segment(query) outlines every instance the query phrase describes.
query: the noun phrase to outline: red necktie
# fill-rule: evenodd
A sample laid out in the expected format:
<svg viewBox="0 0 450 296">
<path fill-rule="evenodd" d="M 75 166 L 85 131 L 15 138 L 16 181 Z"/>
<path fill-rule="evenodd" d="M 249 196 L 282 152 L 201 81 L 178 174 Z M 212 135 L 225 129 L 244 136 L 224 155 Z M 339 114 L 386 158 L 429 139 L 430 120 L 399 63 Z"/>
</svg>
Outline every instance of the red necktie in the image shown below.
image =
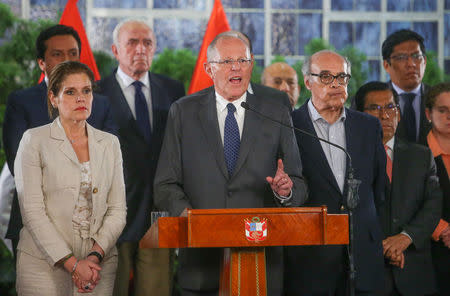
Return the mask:
<svg viewBox="0 0 450 296">
<path fill-rule="evenodd" d="M 389 178 L 390 182 L 392 182 L 392 159 L 390 157 L 388 153 L 388 149 L 391 149 L 386 145 L 384 145 L 384 146 L 386 153 L 387 159 L 386 168 L 386 172 Z"/>
</svg>

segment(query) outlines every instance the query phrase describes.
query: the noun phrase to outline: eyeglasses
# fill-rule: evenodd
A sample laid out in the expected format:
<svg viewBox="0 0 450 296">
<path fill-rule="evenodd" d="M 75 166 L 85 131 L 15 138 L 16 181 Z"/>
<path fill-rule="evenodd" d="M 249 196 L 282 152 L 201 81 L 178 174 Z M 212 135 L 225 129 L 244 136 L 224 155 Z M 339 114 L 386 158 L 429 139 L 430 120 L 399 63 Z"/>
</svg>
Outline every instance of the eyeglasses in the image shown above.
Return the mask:
<svg viewBox="0 0 450 296">
<path fill-rule="evenodd" d="M 419 63 L 420 62 L 424 59 L 424 55 L 421 53 L 416 53 L 412 54 L 403 54 L 391 56 L 390 59 L 394 60 L 398 62 L 406 62 L 411 58 L 415 63 Z"/>
<path fill-rule="evenodd" d="M 324 84 L 327 85 L 333 83 L 333 82 L 336 78 L 337 82 L 341 85 L 345 85 L 348 84 L 349 80 L 351 77 L 351 75 L 349 74 L 344 73 L 340 73 L 336 75 L 332 75 L 331 73 L 327 72 L 321 72 L 320 74 L 310 73 L 308 74 L 310 75 L 319 77 L 320 81 Z"/>
<path fill-rule="evenodd" d="M 252 59 L 246 59 L 242 58 L 236 60 L 230 59 L 215 61 L 211 61 L 208 63 L 213 63 L 218 64 L 225 67 L 230 68 L 235 64 L 238 64 L 240 67 L 245 68 L 251 65 Z"/>
<path fill-rule="evenodd" d="M 399 105 L 391 103 L 385 106 L 375 105 L 371 105 L 363 109 L 370 113 L 375 114 L 384 112 L 389 115 L 393 115 L 396 112 Z"/>
</svg>

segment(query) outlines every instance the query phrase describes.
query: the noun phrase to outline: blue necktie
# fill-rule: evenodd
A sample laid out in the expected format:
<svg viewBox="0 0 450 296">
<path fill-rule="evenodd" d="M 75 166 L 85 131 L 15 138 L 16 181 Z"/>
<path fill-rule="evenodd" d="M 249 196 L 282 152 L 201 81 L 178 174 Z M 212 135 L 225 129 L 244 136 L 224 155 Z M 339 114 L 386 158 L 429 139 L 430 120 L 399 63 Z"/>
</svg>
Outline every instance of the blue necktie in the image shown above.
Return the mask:
<svg viewBox="0 0 450 296">
<path fill-rule="evenodd" d="M 406 128 L 407 136 L 408 141 L 412 142 L 416 142 L 416 124 L 415 111 L 412 104 L 416 96 L 414 93 L 404 93 L 400 95 L 403 99 L 405 103 L 403 109 L 402 119 L 400 120 L 404 121 L 404 124 Z"/>
<path fill-rule="evenodd" d="M 142 91 L 143 82 L 136 81 L 131 84 L 135 87 L 135 102 L 136 120 L 138 127 L 146 142 L 149 143 L 151 142 L 151 131 L 149 114 L 148 107 L 145 97 Z"/>
<path fill-rule="evenodd" d="M 227 104 L 228 113 L 225 120 L 224 133 L 224 154 L 228 172 L 230 178 L 232 175 L 239 155 L 240 143 L 240 137 L 238 125 L 236 120 L 234 116 L 234 113 L 236 110 L 235 106 L 231 103 Z"/>
</svg>

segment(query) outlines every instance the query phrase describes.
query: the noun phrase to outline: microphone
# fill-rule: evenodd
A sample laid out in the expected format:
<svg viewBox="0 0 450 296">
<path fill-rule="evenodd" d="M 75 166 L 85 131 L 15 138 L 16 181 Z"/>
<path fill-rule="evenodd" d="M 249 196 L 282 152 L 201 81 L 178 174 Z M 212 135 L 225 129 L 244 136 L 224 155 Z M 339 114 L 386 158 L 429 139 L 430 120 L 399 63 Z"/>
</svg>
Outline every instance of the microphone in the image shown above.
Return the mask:
<svg viewBox="0 0 450 296">
<path fill-rule="evenodd" d="M 311 133 L 304 130 L 291 125 L 289 125 L 278 120 L 270 117 L 250 107 L 250 105 L 246 102 L 242 102 L 241 105 L 244 109 L 253 112 L 262 117 L 271 121 L 279 124 L 283 126 L 294 130 L 328 144 L 333 146 L 343 151 L 346 155 L 349 161 L 349 166 L 348 179 L 347 181 L 348 185 L 347 206 L 351 211 L 357 206 L 358 202 L 358 197 L 357 193 L 359 185 L 361 181 L 354 179 L 354 171 L 352 165 L 352 160 L 350 155 L 347 150 L 343 147 L 337 144 L 331 142 L 325 139 L 319 137 Z"/>
<path fill-rule="evenodd" d="M 353 178 L 352 165 L 352 161 L 351 157 L 348 152 L 345 148 L 337 144 L 331 142 L 325 139 L 319 137 L 313 134 L 301 129 L 294 126 L 289 125 L 278 120 L 270 117 L 250 107 L 250 105 L 246 102 L 242 102 L 241 105 L 245 110 L 248 110 L 253 112 L 264 118 L 288 128 L 292 129 L 308 136 L 324 142 L 333 146 L 343 151 L 346 155 L 349 160 L 349 168 L 351 168 L 349 174 L 350 176 L 351 173 Z"/>
<path fill-rule="evenodd" d="M 273 122 L 280 124 L 280 125 L 294 130 L 313 138 L 331 145 L 343 151 L 346 155 L 349 161 L 349 170 L 347 182 L 348 188 L 346 203 L 349 210 L 349 244 L 347 248 L 347 253 L 349 261 L 349 267 L 350 295 L 354 296 L 355 290 L 356 270 L 354 262 L 354 252 L 353 248 L 354 244 L 354 222 L 353 211 L 356 207 L 359 201 L 358 191 L 361 181 L 354 178 L 354 174 L 351 157 L 347 150 L 343 147 L 299 128 L 284 123 L 276 119 L 270 117 L 250 107 L 250 105 L 246 102 L 242 102 L 241 105 L 244 109 L 255 113 L 260 116 Z"/>
</svg>

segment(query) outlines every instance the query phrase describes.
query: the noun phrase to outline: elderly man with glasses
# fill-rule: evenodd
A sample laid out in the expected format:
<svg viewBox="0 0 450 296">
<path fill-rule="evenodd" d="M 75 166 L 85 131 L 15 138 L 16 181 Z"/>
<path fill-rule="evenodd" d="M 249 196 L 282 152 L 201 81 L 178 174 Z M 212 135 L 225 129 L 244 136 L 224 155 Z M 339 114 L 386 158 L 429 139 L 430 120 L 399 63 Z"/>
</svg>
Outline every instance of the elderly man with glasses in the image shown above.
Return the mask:
<svg viewBox="0 0 450 296">
<path fill-rule="evenodd" d="M 377 119 L 371 116 L 345 108 L 344 103 L 348 96 L 347 85 L 351 76 L 351 65 L 347 59 L 332 51 L 325 50 L 316 53 L 307 60 L 302 69 L 305 85 L 311 92 L 312 96 L 304 105 L 292 113 L 294 126 L 325 139 L 346 149 L 350 155 L 351 161 L 343 151 L 309 136 L 296 132 L 302 163 L 304 176 L 308 181 L 309 197 L 304 206 L 318 206 L 327 205 L 329 213 L 344 214 L 348 213 L 346 198 L 348 188 L 347 181 L 350 164 L 354 170 L 354 178 L 361 181 L 359 188 L 359 205 L 353 210 L 354 222 L 354 262 L 356 269 L 356 295 L 371 295 L 383 286 L 383 271 L 382 232 L 376 215 L 384 200 L 385 170 L 386 158 L 381 139 L 381 126 Z M 347 295 L 348 285 L 348 259 L 346 245 L 328 246 L 286 247 L 285 282 L 286 295 Z"/>
<path fill-rule="evenodd" d="M 358 91 L 355 97 L 356 106 L 358 111 L 365 112 L 376 117 L 380 120 L 383 131 L 383 143 L 385 147 L 387 157 L 386 176 L 386 200 L 384 208 L 380 213 L 381 223 L 385 236 L 383 243 L 383 251 L 385 258 L 385 271 L 386 285 L 382 295 L 430 295 L 437 292 L 431 256 L 431 242 L 430 238 L 439 221 L 441 209 L 442 195 L 436 173 L 436 166 L 430 148 L 406 141 L 394 135 L 401 117 L 398 106 L 398 98 L 394 97 L 388 84 L 374 81 L 363 85 Z"/>
<path fill-rule="evenodd" d="M 170 109 L 164 142 L 155 178 L 155 202 L 158 208 L 169 211 L 172 216 L 179 216 L 185 208 L 198 209 L 225 208 L 255 208 L 285 206 L 298 206 L 306 200 L 307 194 L 306 185 L 303 179 L 300 158 L 294 134 L 291 130 L 264 118 L 253 112 L 242 107 L 243 101 L 252 109 L 290 125 L 290 109 L 267 94 L 249 94 L 248 89 L 253 66 L 253 62 L 247 41 L 235 32 L 224 32 L 216 37 L 208 47 L 205 69 L 214 82 L 214 87 L 206 89 L 175 102 Z M 181 295 L 218 295 L 219 282 L 220 248 L 209 248 L 195 249 L 189 248 L 179 250 L 177 277 Z M 265 263 L 267 267 L 267 295 L 282 295 L 283 256 L 282 247 L 271 247 L 266 249 Z M 270 93 L 276 92 L 287 101 L 287 94 L 272 89 Z"/>
</svg>

